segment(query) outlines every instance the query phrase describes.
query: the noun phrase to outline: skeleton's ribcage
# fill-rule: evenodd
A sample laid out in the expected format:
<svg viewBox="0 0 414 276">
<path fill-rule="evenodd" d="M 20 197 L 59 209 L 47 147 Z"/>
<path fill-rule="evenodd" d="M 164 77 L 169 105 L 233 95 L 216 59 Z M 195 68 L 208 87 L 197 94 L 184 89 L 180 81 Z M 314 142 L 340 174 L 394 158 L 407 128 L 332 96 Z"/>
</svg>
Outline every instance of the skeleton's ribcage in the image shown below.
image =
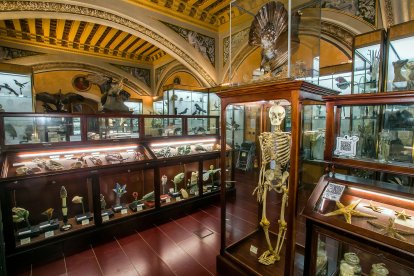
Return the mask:
<svg viewBox="0 0 414 276">
<path fill-rule="evenodd" d="M 291 146 L 291 138 L 290 133 L 282 132 L 265 132 L 261 134 L 262 146 L 262 161 L 264 165 L 268 163 L 272 160 L 276 160 L 275 161 L 277 165 L 285 166 L 289 162 L 290 158 Z"/>
</svg>

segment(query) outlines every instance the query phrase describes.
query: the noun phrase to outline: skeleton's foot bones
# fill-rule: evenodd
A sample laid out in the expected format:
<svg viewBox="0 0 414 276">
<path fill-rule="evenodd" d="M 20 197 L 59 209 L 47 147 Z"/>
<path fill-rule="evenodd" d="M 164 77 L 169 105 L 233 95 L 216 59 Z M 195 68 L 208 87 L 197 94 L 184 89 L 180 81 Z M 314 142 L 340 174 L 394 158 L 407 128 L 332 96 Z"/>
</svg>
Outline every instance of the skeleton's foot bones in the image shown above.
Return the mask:
<svg viewBox="0 0 414 276">
<path fill-rule="evenodd" d="M 275 262 L 280 260 L 280 256 L 273 251 L 267 250 L 258 258 L 259 262 L 265 265 L 271 265 L 275 263 Z"/>
</svg>

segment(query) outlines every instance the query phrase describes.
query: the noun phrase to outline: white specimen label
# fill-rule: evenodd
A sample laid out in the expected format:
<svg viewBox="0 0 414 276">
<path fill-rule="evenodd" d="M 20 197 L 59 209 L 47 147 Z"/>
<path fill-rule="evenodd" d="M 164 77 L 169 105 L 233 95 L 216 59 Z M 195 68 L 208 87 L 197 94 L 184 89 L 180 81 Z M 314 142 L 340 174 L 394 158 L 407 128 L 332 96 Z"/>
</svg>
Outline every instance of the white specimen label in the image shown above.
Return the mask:
<svg viewBox="0 0 414 276">
<path fill-rule="evenodd" d="M 83 222 L 80 224 L 84 225 L 88 225 L 89 223 L 89 219 L 85 219 L 81 221 Z"/>
<path fill-rule="evenodd" d="M 31 239 L 32 238 L 28 237 L 24 239 L 22 239 L 20 240 L 20 244 L 23 245 L 31 243 Z"/>
<path fill-rule="evenodd" d="M 127 209 L 122 209 L 121 212 L 122 216 L 123 215 L 127 214 Z"/>
<path fill-rule="evenodd" d="M 54 235 L 54 231 L 52 230 L 50 231 L 48 231 L 44 233 L 45 238 L 53 237 Z"/>
<path fill-rule="evenodd" d="M 109 216 L 108 215 L 104 215 L 103 217 L 102 215 L 102 222 L 110 221 L 109 220 Z"/>
<path fill-rule="evenodd" d="M 251 245 L 250 250 L 250 252 L 257 255 L 258 248 L 253 245 Z"/>
</svg>

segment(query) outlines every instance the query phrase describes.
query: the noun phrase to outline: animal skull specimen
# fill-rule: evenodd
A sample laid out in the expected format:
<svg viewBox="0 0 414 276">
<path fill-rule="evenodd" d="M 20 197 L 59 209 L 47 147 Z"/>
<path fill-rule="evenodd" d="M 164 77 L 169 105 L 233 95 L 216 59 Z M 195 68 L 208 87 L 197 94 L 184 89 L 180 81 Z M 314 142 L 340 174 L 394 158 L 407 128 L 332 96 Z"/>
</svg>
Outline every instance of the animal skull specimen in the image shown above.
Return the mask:
<svg viewBox="0 0 414 276">
<path fill-rule="evenodd" d="M 285 109 L 280 105 L 278 103 L 274 103 L 274 105 L 270 108 L 269 113 L 269 115 L 271 122 L 272 125 L 277 127 L 278 128 L 279 128 L 286 115 Z"/>
</svg>

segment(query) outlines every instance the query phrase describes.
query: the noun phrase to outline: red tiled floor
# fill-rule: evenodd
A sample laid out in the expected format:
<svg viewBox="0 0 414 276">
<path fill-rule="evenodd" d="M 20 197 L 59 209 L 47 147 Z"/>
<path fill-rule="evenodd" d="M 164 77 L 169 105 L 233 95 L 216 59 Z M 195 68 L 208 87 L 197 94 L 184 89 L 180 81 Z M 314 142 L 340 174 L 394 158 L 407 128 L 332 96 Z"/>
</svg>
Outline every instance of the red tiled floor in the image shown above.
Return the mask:
<svg viewBox="0 0 414 276">
<path fill-rule="evenodd" d="M 167 265 L 138 234 L 134 234 L 120 239 L 118 241 L 121 247 L 125 253 L 128 257 L 130 261 L 135 267 L 138 271 L 140 275 L 164 275 L 168 276 L 174 274 Z"/>
<path fill-rule="evenodd" d="M 188 254 L 169 238 L 165 234 L 162 230 L 157 227 L 154 227 L 147 230 L 140 232 L 139 234 L 144 240 L 161 258 L 171 269 L 175 274 L 180 275 L 212 275 L 208 271 L 197 262 Z"/>
<path fill-rule="evenodd" d="M 129 259 L 124 253 L 116 240 L 97 246 L 92 248 L 95 253 L 96 257 L 104 275 L 137 275 L 138 273 L 134 267 L 131 263 Z"/>
<path fill-rule="evenodd" d="M 68 275 L 103 275 L 100 269 L 93 251 L 90 249 L 71 256 L 65 258 Z"/>
<path fill-rule="evenodd" d="M 191 232 L 189 232 L 179 225 L 174 222 L 175 221 L 170 221 L 170 222 L 159 225 L 158 226 L 161 230 L 169 236 L 174 242 L 178 243 L 188 238 L 191 234 Z"/>
<path fill-rule="evenodd" d="M 216 263 L 215 259 L 217 255 L 217 251 L 206 243 L 201 241 L 203 240 L 194 235 L 193 235 L 185 240 L 179 243 L 179 246 L 196 260 L 212 274 L 216 274 Z"/>
<path fill-rule="evenodd" d="M 63 258 L 56 261 L 43 265 L 37 266 L 33 266 L 31 275 L 35 276 L 40 275 L 38 276 L 51 275 L 66 275 L 67 271 L 66 270 L 64 258 Z"/>
</svg>

